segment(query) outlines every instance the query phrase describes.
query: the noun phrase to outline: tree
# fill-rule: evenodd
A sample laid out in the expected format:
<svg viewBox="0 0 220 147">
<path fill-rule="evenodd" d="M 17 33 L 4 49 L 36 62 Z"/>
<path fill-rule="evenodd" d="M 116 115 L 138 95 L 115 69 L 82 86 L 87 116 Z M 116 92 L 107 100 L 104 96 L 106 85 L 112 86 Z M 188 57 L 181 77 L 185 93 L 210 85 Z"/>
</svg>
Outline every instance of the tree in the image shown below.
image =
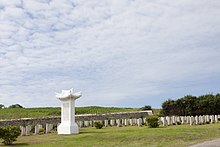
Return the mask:
<svg viewBox="0 0 220 147">
<path fill-rule="evenodd" d="M 13 104 L 15 105 L 11 105 L 7 108 L 22 108 L 24 107 L 19 104 Z"/>
<path fill-rule="evenodd" d="M 2 104 L 0 104 L 0 109 L 4 108 L 6 107 Z"/>
<path fill-rule="evenodd" d="M 140 109 L 144 111 L 145 110 L 152 110 L 151 106 L 149 105 L 146 105 Z"/>
<path fill-rule="evenodd" d="M 190 95 L 185 96 L 182 98 L 175 100 L 173 100 L 169 99 L 162 103 L 162 112 L 161 110 L 162 115 L 166 116 L 175 115 L 183 116 L 184 115 L 189 115 L 193 116 L 198 115 L 215 115 L 220 114 L 220 94 L 212 95 L 214 94 L 207 94 L 198 97 Z"/>
</svg>

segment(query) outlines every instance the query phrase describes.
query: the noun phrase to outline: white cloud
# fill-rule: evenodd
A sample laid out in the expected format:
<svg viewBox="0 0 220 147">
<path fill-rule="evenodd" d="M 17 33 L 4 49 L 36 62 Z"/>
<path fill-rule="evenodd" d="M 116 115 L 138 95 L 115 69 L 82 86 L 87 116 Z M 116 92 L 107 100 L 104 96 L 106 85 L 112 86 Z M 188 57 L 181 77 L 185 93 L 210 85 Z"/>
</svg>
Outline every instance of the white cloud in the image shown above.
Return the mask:
<svg viewBox="0 0 220 147">
<path fill-rule="evenodd" d="M 40 0 L 24 1 L 10 1 L 2 0 L 0 5 L 0 103 L 7 105 L 19 102 L 27 107 L 36 106 L 49 106 L 60 105 L 54 96 L 54 92 L 58 92 L 62 89 L 67 89 L 73 87 L 83 91 L 83 97 L 79 100 L 78 105 L 82 105 L 137 106 L 149 103 L 157 107 L 161 105 L 157 102 L 160 102 L 170 95 L 183 96 L 180 94 L 189 94 L 186 92 L 195 92 L 195 94 L 206 94 L 210 88 L 214 92 L 218 92 L 219 80 L 217 76 L 220 72 L 220 68 L 218 64 L 220 60 L 220 46 L 219 39 L 220 35 L 219 2 L 215 0 L 211 2 L 207 0 L 199 1 L 182 0 L 177 2 L 165 1 L 161 0 L 155 1 L 136 0 L 80 1 L 66 1 L 52 0 L 44 1 Z M 189 91 L 184 87 L 197 82 L 209 83 L 196 85 Z M 157 101 L 153 98 L 158 96 Z M 215 79 L 210 82 L 210 78 Z M 204 91 L 208 85 L 208 90 Z M 180 93 L 178 89 L 183 90 Z"/>
</svg>

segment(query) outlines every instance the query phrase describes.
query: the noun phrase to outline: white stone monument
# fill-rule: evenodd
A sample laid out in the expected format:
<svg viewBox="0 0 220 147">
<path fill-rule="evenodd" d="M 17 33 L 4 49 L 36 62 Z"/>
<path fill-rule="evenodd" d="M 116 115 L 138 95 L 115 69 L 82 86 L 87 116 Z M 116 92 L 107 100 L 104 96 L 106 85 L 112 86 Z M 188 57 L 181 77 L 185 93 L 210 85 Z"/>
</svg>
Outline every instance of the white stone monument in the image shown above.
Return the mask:
<svg viewBox="0 0 220 147">
<path fill-rule="evenodd" d="M 77 134 L 79 133 L 79 129 L 78 126 L 75 121 L 75 100 L 81 97 L 81 92 L 74 93 L 73 89 L 69 89 L 71 90 L 62 90 L 62 92 L 60 93 L 56 93 L 56 97 L 61 101 L 61 123 L 58 127 L 57 132 L 58 130 L 58 134 Z"/>
</svg>

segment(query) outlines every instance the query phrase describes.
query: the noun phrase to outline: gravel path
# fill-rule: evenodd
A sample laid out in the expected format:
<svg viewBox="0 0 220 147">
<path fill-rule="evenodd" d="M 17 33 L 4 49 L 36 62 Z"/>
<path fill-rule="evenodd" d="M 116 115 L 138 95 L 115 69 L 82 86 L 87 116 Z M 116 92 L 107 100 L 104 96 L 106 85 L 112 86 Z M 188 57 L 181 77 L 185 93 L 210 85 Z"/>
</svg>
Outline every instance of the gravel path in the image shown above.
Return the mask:
<svg viewBox="0 0 220 147">
<path fill-rule="evenodd" d="M 190 146 L 191 147 L 220 147 L 220 137 L 219 139 L 208 141 L 194 145 Z"/>
</svg>

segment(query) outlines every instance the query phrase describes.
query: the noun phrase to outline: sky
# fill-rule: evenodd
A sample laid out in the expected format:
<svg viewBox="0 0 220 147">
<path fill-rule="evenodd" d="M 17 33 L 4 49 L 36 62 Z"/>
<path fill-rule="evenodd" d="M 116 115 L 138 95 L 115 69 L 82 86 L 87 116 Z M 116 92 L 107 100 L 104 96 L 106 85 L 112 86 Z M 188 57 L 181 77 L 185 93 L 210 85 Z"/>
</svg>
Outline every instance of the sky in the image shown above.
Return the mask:
<svg viewBox="0 0 220 147">
<path fill-rule="evenodd" d="M 55 92 L 59 93 L 63 90 L 74 88 L 75 92 L 82 91 L 82 97 L 76 101 L 76 106 L 141 107 L 145 105 L 150 105 L 155 108 L 160 108 L 162 103 L 169 98 L 176 99 L 189 94 L 197 96 L 211 93 L 215 94 L 220 92 L 220 0 L 181 0 L 175 1 L 169 0 L 63 0 L 0 0 L 0 103 L 6 106 L 18 103 L 25 107 L 60 107 L 60 102 L 55 96 Z"/>
</svg>

